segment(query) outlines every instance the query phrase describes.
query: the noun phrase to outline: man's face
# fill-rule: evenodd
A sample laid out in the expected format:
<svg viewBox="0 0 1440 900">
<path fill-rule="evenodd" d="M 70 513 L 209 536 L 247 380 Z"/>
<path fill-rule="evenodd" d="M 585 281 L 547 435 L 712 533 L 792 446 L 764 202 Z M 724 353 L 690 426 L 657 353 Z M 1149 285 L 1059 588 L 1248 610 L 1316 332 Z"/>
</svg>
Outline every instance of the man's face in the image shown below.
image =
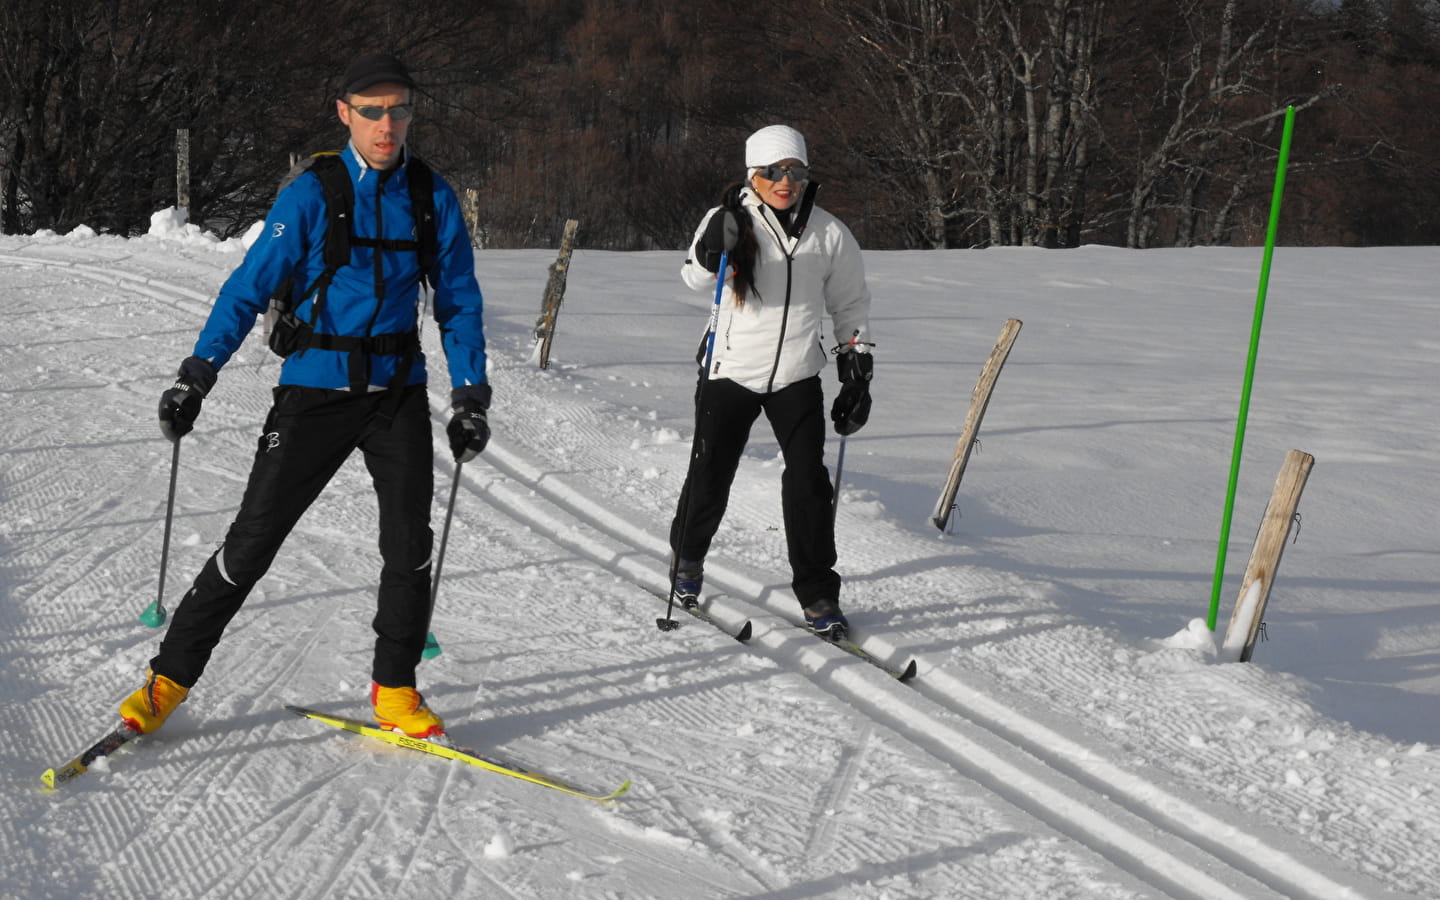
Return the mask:
<svg viewBox="0 0 1440 900">
<path fill-rule="evenodd" d="M 376 110 L 388 110 L 394 107 L 403 107 L 406 112 L 412 111 L 410 90 L 401 84 L 381 83 L 337 101 L 337 113 L 341 121 L 349 128 L 352 140 L 361 155 L 372 168 L 383 170 L 390 169 L 398 163 L 411 120 L 408 116 L 402 119 L 388 112 L 377 119 L 368 118 L 365 113 L 375 114 Z"/>
</svg>

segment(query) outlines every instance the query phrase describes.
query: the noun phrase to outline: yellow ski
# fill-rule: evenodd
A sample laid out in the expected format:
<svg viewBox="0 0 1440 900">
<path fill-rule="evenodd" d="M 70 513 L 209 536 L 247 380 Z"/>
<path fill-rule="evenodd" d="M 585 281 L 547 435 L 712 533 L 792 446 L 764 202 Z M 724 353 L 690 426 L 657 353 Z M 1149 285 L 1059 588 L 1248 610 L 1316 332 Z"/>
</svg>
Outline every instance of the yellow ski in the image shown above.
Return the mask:
<svg viewBox="0 0 1440 900">
<path fill-rule="evenodd" d="M 426 739 L 417 739 L 358 720 L 292 705 L 285 705 L 287 710 L 299 716 L 316 720 L 350 732 L 376 738 L 393 744 L 461 762 L 500 774 L 505 775 L 565 793 L 608 805 L 629 790 L 631 782 L 627 780 L 616 790 L 604 795 L 594 793 L 567 781 L 533 771 L 517 764 L 483 756 L 471 750 L 451 746 Z"/>
<path fill-rule="evenodd" d="M 47 792 L 55 791 L 59 786 L 84 773 L 96 759 L 106 756 L 141 734 L 123 725 L 102 738 L 71 761 L 57 768 L 46 770 L 41 777 L 44 788 Z"/>
</svg>

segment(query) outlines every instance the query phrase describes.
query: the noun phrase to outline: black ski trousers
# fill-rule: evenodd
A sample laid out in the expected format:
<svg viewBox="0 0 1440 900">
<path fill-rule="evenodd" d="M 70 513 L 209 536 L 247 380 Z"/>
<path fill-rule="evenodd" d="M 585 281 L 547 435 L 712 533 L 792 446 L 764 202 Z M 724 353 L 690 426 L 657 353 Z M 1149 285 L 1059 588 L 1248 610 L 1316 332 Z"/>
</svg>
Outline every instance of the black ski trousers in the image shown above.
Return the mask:
<svg viewBox="0 0 1440 900">
<path fill-rule="evenodd" d="M 274 404 L 265 423 L 241 505 L 221 547 L 212 555 L 176 609 L 151 669 L 189 688 L 200 678 L 222 633 L 271 563 L 295 524 L 354 450 L 362 451 L 379 504 L 379 547 L 382 563 L 374 628 L 376 634 L 372 678 L 386 687 L 415 686 L 415 672 L 429 631 L 432 536 L 429 519 L 433 494 L 433 456 L 429 408 L 424 384 L 404 388 L 397 401 L 390 390 L 362 393 L 283 385 L 274 390 Z"/>
<path fill-rule="evenodd" d="M 753 424 L 763 410 L 783 453 L 782 510 L 794 593 L 803 607 L 821 600 L 838 600 L 841 579 L 834 569 L 837 557 L 832 514 L 832 489 L 823 457 L 826 426 L 821 381 L 816 375 L 770 393 L 757 393 L 726 379 L 703 380 L 703 374 L 697 392 L 696 436 L 690 466 L 671 528 L 670 546 L 680 560 L 704 560 L 727 507 L 730 490 Z"/>
</svg>

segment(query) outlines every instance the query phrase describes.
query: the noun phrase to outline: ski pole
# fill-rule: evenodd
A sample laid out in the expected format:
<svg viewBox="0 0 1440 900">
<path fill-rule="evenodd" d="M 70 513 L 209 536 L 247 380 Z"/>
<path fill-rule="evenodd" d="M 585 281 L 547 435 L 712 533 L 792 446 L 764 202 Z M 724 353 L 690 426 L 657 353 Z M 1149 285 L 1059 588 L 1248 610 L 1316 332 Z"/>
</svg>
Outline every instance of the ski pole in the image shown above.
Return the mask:
<svg viewBox="0 0 1440 900">
<path fill-rule="evenodd" d="M 722 251 L 717 269 L 716 288 L 708 326 L 704 370 L 702 374 L 696 401 L 696 423 L 686 480 L 687 489 L 699 453 L 700 439 L 700 417 L 702 413 L 705 388 L 708 379 L 728 263 L 728 251 Z M 670 631 L 678 628 L 678 623 L 672 617 L 678 572 L 679 548 L 683 546 L 688 526 L 688 513 L 691 495 L 688 489 L 685 493 L 685 500 L 679 512 L 681 525 L 678 544 L 675 549 L 670 571 L 669 590 L 666 616 L 655 621 L 660 631 Z"/>
<path fill-rule="evenodd" d="M 430 599 L 430 606 L 432 614 L 435 607 L 447 543 L 460 480 L 462 463 L 457 461 L 453 478 L 432 580 Z M 421 657 L 428 659 L 438 656 L 442 652 L 433 632 L 429 632 Z"/>
<path fill-rule="evenodd" d="M 167 615 L 163 602 L 175 500 L 180 449 L 180 438 L 173 440 L 171 467 L 159 575 L 157 598 L 138 616 L 141 623 L 152 628 L 157 628 L 165 623 Z"/>
<path fill-rule="evenodd" d="M 838 512 L 838 506 L 846 445 L 848 435 L 841 435 L 837 458 L 834 490 L 832 500 L 832 528 L 835 522 Z M 851 348 L 851 353 L 858 340 L 860 332 L 857 328 L 845 346 Z M 836 347 L 837 354 L 840 348 Z"/>
</svg>

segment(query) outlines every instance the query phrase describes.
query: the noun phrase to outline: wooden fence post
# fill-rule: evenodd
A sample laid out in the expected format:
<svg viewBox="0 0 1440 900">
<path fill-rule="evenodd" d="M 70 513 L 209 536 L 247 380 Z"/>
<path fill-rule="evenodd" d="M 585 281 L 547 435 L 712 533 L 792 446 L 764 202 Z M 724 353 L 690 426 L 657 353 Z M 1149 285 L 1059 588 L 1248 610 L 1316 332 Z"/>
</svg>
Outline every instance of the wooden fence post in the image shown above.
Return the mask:
<svg viewBox="0 0 1440 900">
<path fill-rule="evenodd" d="M 479 205 L 478 189 L 473 188 L 466 188 L 462 211 L 471 240 L 472 248 L 481 246 L 479 222 L 478 223 Z"/>
<path fill-rule="evenodd" d="M 536 358 L 541 369 L 548 368 L 548 360 L 559 310 L 563 298 L 574 239 L 579 221 L 571 219 L 566 222 L 557 261 L 550 267 L 549 276 L 542 300 L 541 314 L 536 324 Z"/>
<path fill-rule="evenodd" d="M 1300 497 L 1314 462 L 1314 456 L 1292 449 L 1286 457 L 1265 512 L 1242 583 L 1240 593 L 1220 651 L 1220 661 L 1250 661 L 1276 572 L 1295 517 Z"/>
<path fill-rule="evenodd" d="M 190 139 L 189 130 L 185 128 L 177 129 L 177 167 L 176 172 L 177 206 L 186 213 L 187 222 L 191 202 L 190 193 Z"/>
<path fill-rule="evenodd" d="M 972 402 L 963 426 L 946 481 L 931 517 L 931 521 L 941 532 L 945 531 L 954 508 L 958 488 L 994 387 L 1002 368 L 1022 325 L 1020 320 L 1011 318 L 1007 321 L 983 369 L 979 380 L 972 394 Z"/>
</svg>

